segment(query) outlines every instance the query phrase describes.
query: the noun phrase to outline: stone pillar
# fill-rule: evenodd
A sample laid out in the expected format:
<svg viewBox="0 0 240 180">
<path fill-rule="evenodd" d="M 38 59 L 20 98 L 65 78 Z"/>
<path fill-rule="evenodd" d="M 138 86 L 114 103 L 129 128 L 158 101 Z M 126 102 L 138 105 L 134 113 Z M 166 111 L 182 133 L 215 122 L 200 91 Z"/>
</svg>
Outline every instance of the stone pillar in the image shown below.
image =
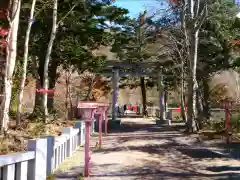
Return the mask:
<svg viewBox="0 0 240 180">
<path fill-rule="evenodd" d="M 114 68 L 113 71 L 112 79 L 113 87 L 113 92 L 112 107 L 112 120 L 116 120 L 117 118 L 117 112 L 116 105 L 118 100 L 118 96 L 119 82 L 119 69 Z"/>
<path fill-rule="evenodd" d="M 164 89 L 163 78 L 163 74 L 160 72 L 159 71 L 158 78 L 158 83 L 159 99 L 159 103 L 160 115 L 160 119 L 161 121 L 166 119 L 165 116 L 165 110 L 164 95 Z"/>
</svg>

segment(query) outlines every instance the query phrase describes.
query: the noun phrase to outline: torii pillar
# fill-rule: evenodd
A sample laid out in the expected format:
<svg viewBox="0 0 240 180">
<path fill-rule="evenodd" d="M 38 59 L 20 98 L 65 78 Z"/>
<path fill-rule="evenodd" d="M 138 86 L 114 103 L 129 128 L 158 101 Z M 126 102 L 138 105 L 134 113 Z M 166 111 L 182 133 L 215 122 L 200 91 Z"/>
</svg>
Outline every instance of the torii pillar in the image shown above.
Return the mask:
<svg viewBox="0 0 240 180">
<path fill-rule="evenodd" d="M 159 107 L 160 115 L 159 120 L 156 120 L 157 125 L 158 124 L 165 125 L 171 125 L 171 120 L 167 119 L 166 120 L 166 115 L 165 98 L 165 94 L 163 80 L 163 74 L 161 70 L 158 74 L 158 83 L 159 99 Z"/>
<path fill-rule="evenodd" d="M 162 121 L 166 119 L 165 116 L 165 112 L 164 97 L 164 89 L 163 78 L 163 74 L 160 72 L 159 71 L 158 78 L 158 82 L 159 98 L 159 104 L 160 116 L 160 120 Z"/>
<path fill-rule="evenodd" d="M 117 118 L 117 109 L 116 107 L 118 99 L 119 82 L 119 69 L 117 68 L 113 68 L 112 80 L 113 88 L 112 106 L 112 120 L 116 120 Z"/>
</svg>

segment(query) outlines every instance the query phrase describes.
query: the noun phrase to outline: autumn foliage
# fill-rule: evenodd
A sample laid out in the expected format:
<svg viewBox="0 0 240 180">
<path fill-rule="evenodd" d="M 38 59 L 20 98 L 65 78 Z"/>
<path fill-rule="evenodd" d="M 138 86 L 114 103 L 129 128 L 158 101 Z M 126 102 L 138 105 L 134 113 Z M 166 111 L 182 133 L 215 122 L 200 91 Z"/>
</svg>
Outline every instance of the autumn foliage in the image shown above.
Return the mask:
<svg viewBox="0 0 240 180">
<path fill-rule="evenodd" d="M 226 86 L 224 85 L 226 84 L 218 84 L 214 86 L 210 92 L 210 97 L 211 101 L 213 104 L 217 104 L 221 102 L 223 100 L 228 99 L 227 94 L 228 91 Z"/>
</svg>

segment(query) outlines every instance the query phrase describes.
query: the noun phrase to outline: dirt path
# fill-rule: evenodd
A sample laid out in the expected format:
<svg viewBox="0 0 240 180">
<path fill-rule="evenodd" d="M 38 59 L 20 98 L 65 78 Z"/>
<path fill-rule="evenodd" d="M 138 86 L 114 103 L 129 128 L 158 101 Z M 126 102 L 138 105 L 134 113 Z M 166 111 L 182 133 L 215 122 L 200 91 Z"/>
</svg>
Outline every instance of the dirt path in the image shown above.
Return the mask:
<svg viewBox="0 0 240 180">
<path fill-rule="evenodd" d="M 189 138 L 181 133 L 170 128 L 164 127 L 149 126 L 145 128 L 135 129 L 129 129 L 130 132 L 118 133 L 114 133 L 104 138 L 103 148 L 100 150 L 96 150 L 92 156 L 92 161 L 91 176 L 88 180 L 138 180 L 136 179 L 143 180 L 180 179 L 220 179 L 240 179 L 240 176 L 237 176 L 240 171 L 240 161 L 229 159 L 220 154 L 203 147 L 196 139 Z M 133 124 L 137 123 L 138 119 L 133 119 L 134 123 Z M 139 122 L 143 122 L 140 118 Z"/>
<path fill-rule="evenodd" d="M 175 180 L 192 179 L 201 180 L 216 179 L 220 180 L 231 179 L 240 179 L 240 161 L 224 157 L 224 156 L 203 146 L 193 138 L 188 137 L 179 132 L 167 127 L 157 127 L 151 123 L 142 125 L 143 119 L 133 119 L 133 120 L 125 119 L 125 122 L 130 123 L 134 127 L 138 124 L 138 128 L 127 127 L 124 132 L 110 133 L 108 136 L 103 138 L 103 145 L 102 149 L 94 149 L 91 159 L 91 177 L 84 179 L 89 180 L 163 180 L 167 179 Z"/>
</svg>

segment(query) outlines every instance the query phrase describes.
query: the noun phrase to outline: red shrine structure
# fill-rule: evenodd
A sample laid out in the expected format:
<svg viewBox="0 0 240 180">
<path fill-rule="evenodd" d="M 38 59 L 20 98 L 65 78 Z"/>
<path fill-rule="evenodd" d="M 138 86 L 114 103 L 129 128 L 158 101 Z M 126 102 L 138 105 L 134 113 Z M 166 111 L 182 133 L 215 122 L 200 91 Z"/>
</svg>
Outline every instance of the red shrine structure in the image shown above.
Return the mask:
<svg viewBox="0 0 240 180">
<path fill-rule="evenodd" d="M 4 21 L 7 21 L 7 9 L 0 8 L 0 23 L 1 21 L 0 27 L 0 53 L 1 56 L 6 56 L 6 52 L 7 38 L 9 31 L 9 27 L 2 25 L 1 24 L 4 24 Z"/>
<path fill-rule="evenodd" d="M 1 102 L 1 96 L 3 93 L 3 84 L 5 73 L 6 56 L 7 40 L 8 35 L 9 31 L 8 20 L 7 21 L 7 16 L 8 8 L 7 10 L 8 5 L 8 1 L 4 1 L 6 2 L 0 4 L 0 104 Z"/>
</svg>

